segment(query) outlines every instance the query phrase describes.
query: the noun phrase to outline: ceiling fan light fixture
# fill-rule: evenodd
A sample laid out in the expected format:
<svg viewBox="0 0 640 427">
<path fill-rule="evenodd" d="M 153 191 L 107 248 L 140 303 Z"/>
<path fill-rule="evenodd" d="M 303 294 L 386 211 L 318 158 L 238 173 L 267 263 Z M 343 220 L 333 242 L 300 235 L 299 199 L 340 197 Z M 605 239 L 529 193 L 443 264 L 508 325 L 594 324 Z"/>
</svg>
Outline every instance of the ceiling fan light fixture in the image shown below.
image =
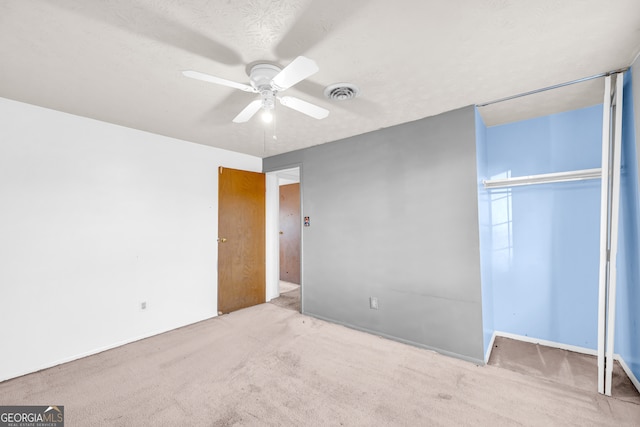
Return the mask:
<svg viewBox="0 0 640 427">
<path fill-rule="evenodd" d="M 271 123 L 273 119 L 273 110 L 275 106 L 275 93 L 269 90 L 266 90 L 261 92 L 262 98 L 262 111 L 261 118 L 264 123 Z"/>
<path fill-rule="evenodd" d="M 264 109 L 262 114 L 261 117 L 263 122 L 266 123 L 271 123 L 273 119 L 273 115 L 270 109 Z"/>
</svg>

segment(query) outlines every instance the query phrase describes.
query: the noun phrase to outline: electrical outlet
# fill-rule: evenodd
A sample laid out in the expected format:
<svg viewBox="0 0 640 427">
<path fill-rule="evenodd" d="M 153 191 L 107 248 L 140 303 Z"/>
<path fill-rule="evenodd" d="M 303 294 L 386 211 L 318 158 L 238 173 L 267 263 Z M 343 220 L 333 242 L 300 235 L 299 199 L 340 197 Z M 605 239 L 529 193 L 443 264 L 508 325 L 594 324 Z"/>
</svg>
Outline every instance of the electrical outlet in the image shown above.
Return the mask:
<svg viewBox="0 0 640 427">
<path fill-rule="evenodd" d="M 378 305 L 378 298 L 376 297 L 370 297 L 370 308 L 373 309 L 377 310 L 379 308 Z"/>
<path fill-rule="evenodd" d="M 145 302 L 141 302 L 140 306 L 141 310 L 146 310 L 147 307 L 147 303 Z"/>
</svg>

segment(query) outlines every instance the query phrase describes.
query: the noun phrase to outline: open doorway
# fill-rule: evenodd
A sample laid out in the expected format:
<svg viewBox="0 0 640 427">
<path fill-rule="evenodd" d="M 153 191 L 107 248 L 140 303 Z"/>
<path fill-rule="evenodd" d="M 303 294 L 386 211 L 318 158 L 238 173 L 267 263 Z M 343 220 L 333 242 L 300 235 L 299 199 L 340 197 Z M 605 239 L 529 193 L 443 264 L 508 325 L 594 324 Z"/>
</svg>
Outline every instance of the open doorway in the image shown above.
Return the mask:
<svg viewBox="0 0 640 427">
<path fill-rule="evenodd" d="M 300 244 L 301 234 L 300 203 L 300 183 L 296 183 L 280 184 L 279 189 L 279 237 L 280 291 L 281 293 L 295 285 L 300 286 Z"/>
<path fill-rule="evenodd" d="M 267 282 L 272 294 L 271 303 L 301 312 L 302 276 L 302 230 L 300 168 L 296 167 L 267 173 L 267 244 L 268 248 L 267 267 L 269 278 Z"/>
</svg>

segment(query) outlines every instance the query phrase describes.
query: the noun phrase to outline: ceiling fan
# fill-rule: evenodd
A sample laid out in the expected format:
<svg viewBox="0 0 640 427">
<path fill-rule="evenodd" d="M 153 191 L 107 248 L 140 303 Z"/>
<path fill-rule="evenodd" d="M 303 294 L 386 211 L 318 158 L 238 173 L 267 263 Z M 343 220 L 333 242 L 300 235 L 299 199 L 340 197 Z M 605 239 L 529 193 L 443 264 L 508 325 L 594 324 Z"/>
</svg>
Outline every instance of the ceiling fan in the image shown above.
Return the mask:
<svg viewBox="0 0 640 427">
<path fill-rule="evenodd" d="M 329 111 L 323 108 L 295 97 L 277 95 L 281 92 L 316 73 L 319 69 L 315 61 L 303 56 L 299 56 L 283 69 L 269 63 L 257 63 L 251 67 L 248 73 L 250 81 L 250 85 L 239 83 L 196 71 L 183 71 L 183 76 L 234 88 L 249 92 L 260 94 L 260 98 L 253 101 L 234 118 L 232 122 L 239 123 L 248 122 L 259 110 L 263 110 L 263 120 L 267 122 L 271 121 L 276 98 L 284 106 L 300 112 L 316 119 L 322 119 L 328 116 Z"/>
</svg>

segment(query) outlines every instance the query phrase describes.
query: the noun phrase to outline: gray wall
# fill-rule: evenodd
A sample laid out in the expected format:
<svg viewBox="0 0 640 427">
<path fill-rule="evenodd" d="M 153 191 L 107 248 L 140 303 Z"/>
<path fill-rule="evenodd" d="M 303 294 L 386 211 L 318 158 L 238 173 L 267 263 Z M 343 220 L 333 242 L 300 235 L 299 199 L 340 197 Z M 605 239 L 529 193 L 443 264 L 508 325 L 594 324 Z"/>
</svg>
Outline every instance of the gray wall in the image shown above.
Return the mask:
<svg viewBox="0 0 640 427">
<path fill-rule="evenodd" d="M 475 123 L 474 107 L 466 108 L 335 142 L 264 159 L 263 168 L 265 172 L 300 164 L 304 216 L 310 216 L 311 226 L 303 230 L 303 305 L 305 313 L 480 363 L 483 359 L 483 341 L 477 193 Z M 379 298 L 379 310 L 369 309 L 370 296 Z"/>
</svg>

